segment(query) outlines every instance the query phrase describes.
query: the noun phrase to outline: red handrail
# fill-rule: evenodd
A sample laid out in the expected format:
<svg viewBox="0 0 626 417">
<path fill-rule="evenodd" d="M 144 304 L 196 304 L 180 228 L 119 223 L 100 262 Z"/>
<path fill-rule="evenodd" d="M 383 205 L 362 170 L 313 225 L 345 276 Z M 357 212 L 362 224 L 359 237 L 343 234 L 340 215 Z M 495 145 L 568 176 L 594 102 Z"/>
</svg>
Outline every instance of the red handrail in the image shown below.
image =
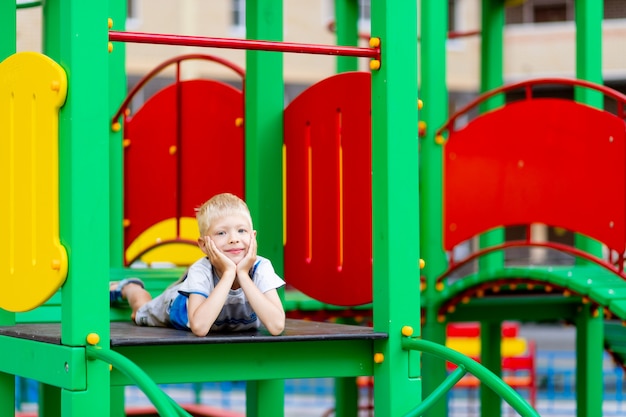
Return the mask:
<svg viewBox="0 0 626 417">
<path fill-rule="evenodd" d="M 475 252 L 459 262 L 454 262 L 450 259 L 450 267 L 441 275 L 436 279 L 436 283 L 443 281 L 456 270 L 474 260 L 484 255 L 500 250 L 516 247 L 540 247 L 553 249 L 579 257 L 592 262 L 604 268 L 625 280 L 626 280 L 626 273 L 624 272 L 623 265 L 624 256 L 620 254 L 617 267 L 610 263 L 596 257 L 580 249 L 568 245 L 551 242 L 531 242 L 527 240 L 517 240 L 515 241 L 510 241 L 484 248 Z"/>
<path fill-rule="evenodd" d="M 617 101 L 617 116 L 623 119 L 626 118 L 624 110 L 624 105 L 626 102 L 626 95 L 608 87 L 587 81 L 578 79 L 556 78 L 542 78 L 537 79 L 522 81 L 497 88 L 484 93 L 460 109 L 451 116 L 445 124 L 436 131 L 436 136 L 440 136 L 443 132 L 454 128 L 454 124 L 459 117 L 478 105 L 498 94 L 509 92 L 513 90 L 524 88 L 526 92 L 525 100 L 529 100 L 533 98 L 532 93 L 532 87 L 539 85 L 551 84 L 564 85 L 576 87 L 583 87 L 598 91 Z"/>
<path fill-rule="evenodd" d="M 365 48 L 361 47 L 326 45 L 285 42 L 226 38 L 218 38 L 164 34 L 157 34 L 134 32 L 127 32 L 109 31 L 109 40 L 114 41 L 134 43 L 141 43 L 221 48 L 233 49 L 256 50 L 282 52 L 363 57 L 380 60 L 380 47 Z"/>
<path fill-rule="evenodd" d="M 196 59 L 210 61 L 223 65 L 238 74 L 242 78 L 242 83 L 245 82 L 245 70 L 241 67 L 231 62 L 219 57 L 205 54 L 186 54 L 169 59 L 161 63 L 142 78 L 133 88 L 128 94 L 126 98 L 122 103 L 112 118 L 111 123 L 113 124 L 117 122 L 119 118 L 127 108 L 133 98 L 142 87 L 164 69 L 173 64 L 179 65 L 183 61 Z M 177 75 L 179 72 L 177 69 Z"/>
</svg>

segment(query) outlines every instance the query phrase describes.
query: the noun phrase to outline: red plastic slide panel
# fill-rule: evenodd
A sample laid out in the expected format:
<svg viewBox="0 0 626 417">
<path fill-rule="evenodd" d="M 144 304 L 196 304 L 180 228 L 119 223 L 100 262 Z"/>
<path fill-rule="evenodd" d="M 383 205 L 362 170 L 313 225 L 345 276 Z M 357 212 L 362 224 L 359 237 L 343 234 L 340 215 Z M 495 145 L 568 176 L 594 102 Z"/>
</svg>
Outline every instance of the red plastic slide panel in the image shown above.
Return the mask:
<svg viewBox="0 0 626 417">
<path fill-rule="evenodd" d="M 243 96 L 241 91 L 226 84 L 209 80 L 190 80 L 168 86 L 149 99 L 125 125 L 125 138 L 127 142 L 125 149 L 124 202 L 125 218 L 128 222 L 125 232 L 125 249 L 144 231 L 159 222 L 170 218 L 195 217 L 194 209 L 216 193 L 229 192 L 244 197 L 244 131 L 236 119 L 243 117 Z"/>
<path fill-rule="evenodd" d="M 284 117 L 286 156 L 286 220 L 285 275 L 287 282 L 309 296 L 326 303 L 347 306 L 364 304 L 372 301 L 371 132 L 370 74 L 353 72 L 337 75 L 319 82 L 302 93 L 287 107 Z"/>
<path fill-rule="evenodd" d="M 460 130 L 451 132 L 444 151 L 444 245 L 447 250 L 477 234 L 498 226 L 538 223 L 561 227 L 581 233 L 605 243 L 610 248 L 624 252 L 625 192 L 625 122 L 610 113 L 571 101 L 560 99 L 534 99 L 510 104 L 476 118 Z"/>
</svg>

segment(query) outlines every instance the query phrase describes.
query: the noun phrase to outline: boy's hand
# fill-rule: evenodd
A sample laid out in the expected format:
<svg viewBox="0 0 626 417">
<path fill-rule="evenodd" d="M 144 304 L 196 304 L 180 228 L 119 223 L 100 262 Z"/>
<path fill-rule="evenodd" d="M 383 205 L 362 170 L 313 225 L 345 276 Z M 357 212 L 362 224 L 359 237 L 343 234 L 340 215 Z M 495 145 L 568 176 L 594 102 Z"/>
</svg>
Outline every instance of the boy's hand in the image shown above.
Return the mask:
<svg viewBox="0 0 626 417">
<path fill-rule="evenodd" d="M 256 231 L 253 231 L 250 238 L 250 243 L 247 251 L 244 257 L 237 265 L 237 274 L 242 273 L 248 275 L 253 266 L 256 261 L 257 255 L 257 250 Z"/>
<path fill-rule="evenodd" d="M 211 238 L 207 236 L 204 236 L 205 242 L 206 253 L 208 257 L 210 262 L 213 266 L 219 273 L 220 276 L 224 276 L 225 272 L 231 271 L 235 273 L 237 269 L 235 263 L 219 250 Z"/>
</svg>

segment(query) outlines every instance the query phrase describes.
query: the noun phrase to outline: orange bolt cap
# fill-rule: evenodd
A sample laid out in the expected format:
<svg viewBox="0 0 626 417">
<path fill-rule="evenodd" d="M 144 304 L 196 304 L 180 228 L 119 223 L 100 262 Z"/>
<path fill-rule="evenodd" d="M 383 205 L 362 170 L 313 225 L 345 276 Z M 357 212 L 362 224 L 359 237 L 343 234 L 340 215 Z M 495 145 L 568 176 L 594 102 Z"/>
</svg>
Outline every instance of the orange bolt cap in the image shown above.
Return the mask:
<svg viewBox="0 0 626 417">
<path fill-rule="evenodd" d="M 414 331 L 412 327 L 407 325 L 406 325 L 402 327 L 401 331 L 402 335 L 406 337 L 410 337 L 413 333 Z"/>
<path fill-rule="evenodd" d="M 99 335 L 96 333 L 92 333 L 88 334 L 86 339 L 87 343 L 91 345 L 95 345 L 99 343 L 100 339 Z"/>
<path fill-rule="evenodd" d="M 381 42 L 379 37 L 372 37 L 374 38 L 370 38 L 369 43 L 370 47 L 374 48 L 379 47 Z"/>
<path fill-rule="evenodd" d="M 374 354 L 374 362 L 377 364 L 381 364 L 384 360 L 384 354 L 379 352 Z"/>
<path fill-rule="evenodd" d="M 425 262 L 424 260 L 420 258 L 419 263 L 420 270 L 421 268 L 422 270 L 425 266 Z"/>
<path fill-rule="evenodd" d="M 121 127 L 121 124 L 118 122 L 114 122 L 111 126 L 112 131 L 116 132 L 120 131 Z"/>
<path fill-rule="evenodd" d="M 108 51 L 110 54 L 113 50 L 113 46 L 112 42 L 109 42 L 108 45 Z"/>
<path fill-rule="evenodd" d="M 112 18 L 108 18 L 108 27 L 110 30 L 113 26 L 113 22 Z"/>
<path fill-rule="evenodd" d="M 379 60 L 374 59 L 370 61 L 369 64 L 371 70 L 379 70 L 381 66 L 380 60 Z"/>
<path fill-rule="evenodd" d="M 420 111 L 423 107 L 423 101 L 420 99 L 418 99 L 418 108 Z"/>
<path fill-rule="evenodd" d="M 237 119 L 236 117 L 235 123 L 236 127 L 240 127 L 243 126 L 243 119 L 242 117 L 238 117 Z"/>
</svg>

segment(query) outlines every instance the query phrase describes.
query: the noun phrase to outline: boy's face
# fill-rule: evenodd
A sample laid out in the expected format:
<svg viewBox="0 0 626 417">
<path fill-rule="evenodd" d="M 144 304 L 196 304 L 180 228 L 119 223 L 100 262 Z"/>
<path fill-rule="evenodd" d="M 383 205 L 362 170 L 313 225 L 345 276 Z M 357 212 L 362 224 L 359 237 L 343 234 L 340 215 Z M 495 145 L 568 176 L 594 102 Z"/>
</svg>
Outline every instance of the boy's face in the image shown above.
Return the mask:
<svg viewBox="0 0 626 417">
<path fill-rule="evenodd" d="M 218 250 L 223 253 L 236 264 L 242 260 L 247 253 L 253 231 L 248 219 L 242 215 L 234 214 L 221 217 L 214 221 L 209 228 L 206 236 L 213 240 Z"/>
</svg>

